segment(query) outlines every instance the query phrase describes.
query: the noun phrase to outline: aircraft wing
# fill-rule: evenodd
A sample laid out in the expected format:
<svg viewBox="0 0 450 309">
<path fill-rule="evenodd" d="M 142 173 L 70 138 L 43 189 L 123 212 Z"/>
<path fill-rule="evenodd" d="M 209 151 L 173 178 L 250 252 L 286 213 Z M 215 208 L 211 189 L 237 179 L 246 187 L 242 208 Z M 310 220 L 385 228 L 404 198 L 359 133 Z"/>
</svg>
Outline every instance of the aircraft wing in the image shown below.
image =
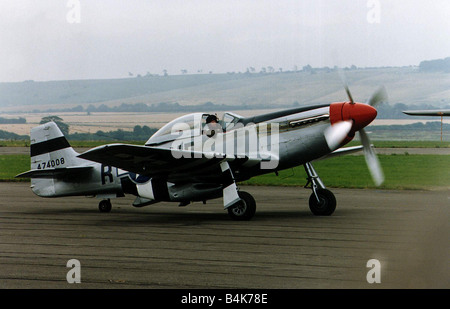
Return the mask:
<svg viewBox="0 0 450 309">
<path fill-rule="evenodd" d="M 15 176 L 15 178 L 56 178 L 63 177 L 70 174 L 71 175 L 84 172 L 89 171 L 94 167 L 90 166 L 73 166 L 75 167 L 59 168 L 38 169 L 34 169 L 20 174 Z"/>
<path fill-rule="evenodd" d="M 182 174 L 186 175 L 198 173 L 210 169 L 219 169 L 219 163 L 224 160 L 234 160 L 236 157 L 230 158 L 224 154 L 200 152 L 143 146 L 122 144 L 111 144 L 100 146 L 87 151 L 79 155 L 79 157 L 85 159 L 116 167 L 134 173 L 151 177 L 158 176 L 163 176 L 170 178 L 169 176 L 175 174 Z"/>
<path fill-rule="evenodd" d="M 450 116 L 450 110 L 412 110 L 408 111 L 403 111 L 404 114 L 415 116 Z"/>
<path fill-rule="evenodd" d="M 327 159 L 334 157 L 345 155 L 361 151 L 363 150 L 363 146 L 359 145 L 361 146 L 357 146 L 340 148 L 330 153 L 315 160 L 314 161 L 322 160 Z"/>
</svg>

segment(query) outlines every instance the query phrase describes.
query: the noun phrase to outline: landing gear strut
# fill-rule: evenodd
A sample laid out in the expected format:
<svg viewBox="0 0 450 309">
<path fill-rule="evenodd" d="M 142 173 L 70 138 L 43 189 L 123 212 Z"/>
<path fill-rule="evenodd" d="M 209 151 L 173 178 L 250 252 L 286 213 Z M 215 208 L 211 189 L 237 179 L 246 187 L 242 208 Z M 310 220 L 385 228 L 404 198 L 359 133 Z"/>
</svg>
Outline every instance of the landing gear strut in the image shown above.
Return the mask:
<svg viewBox="0 0 450 309">
<path fill-rule="evenodd" d="M 110 199 L 106 199 L 108 200 L 104 200 L 100 201 L 99 206 L 100 213 L 101 212 L 110 212 L 112 208 L 112 203 L 111 205 Z"/>
<path fill-rule="evenodd" d="M 311 188 L 313 192 L 309 199 L 309 206 L 311 211 L 314 215 L 323 216 L 329 216 L 335 211 L 336 207 L 336 200 L 334 194 L 325 187 L 314 168 L 310 162 L 304 164 L 305 170 L 308 176 L 307 181 L 308 179 L 307 185 L 306 183 L 305 188 Z"/>
</svg>

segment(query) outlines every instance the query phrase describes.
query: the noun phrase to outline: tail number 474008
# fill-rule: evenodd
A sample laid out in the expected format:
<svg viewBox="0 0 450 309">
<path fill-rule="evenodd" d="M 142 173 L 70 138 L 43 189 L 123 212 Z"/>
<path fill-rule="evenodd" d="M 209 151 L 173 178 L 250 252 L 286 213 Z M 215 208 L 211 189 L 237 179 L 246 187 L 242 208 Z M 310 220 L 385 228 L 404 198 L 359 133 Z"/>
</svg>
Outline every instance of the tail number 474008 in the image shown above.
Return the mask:
<svg viewBox="0 0 450 309">
<path fill-rule="evenodd" d="M 61 165 L 64 165 L 65 161 L 64 157 L 61 158 L 52 160 L 51 160 L 38 164 L 37 170 L 38 169 L 43 169 L 54 168 Z"/>
</svg>

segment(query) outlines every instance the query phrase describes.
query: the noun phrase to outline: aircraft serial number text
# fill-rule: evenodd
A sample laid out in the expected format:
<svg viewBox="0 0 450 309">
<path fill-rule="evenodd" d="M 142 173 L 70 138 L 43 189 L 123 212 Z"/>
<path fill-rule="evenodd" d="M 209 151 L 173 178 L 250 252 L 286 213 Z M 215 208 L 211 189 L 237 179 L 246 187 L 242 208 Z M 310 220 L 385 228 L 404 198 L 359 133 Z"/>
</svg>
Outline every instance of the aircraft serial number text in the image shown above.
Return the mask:
<svg viewBox="0 0 450 309">
<path fill-rule="evenodd" d="M 61 157 L 63 158 L 53 160 L 49 160 L 49 161 L 38 164 L 38 165 L 37 169 L 41 169 L 54 168 L 61 165 L 64 165 L 65 161 L 64 157 Z"/>
</svg>

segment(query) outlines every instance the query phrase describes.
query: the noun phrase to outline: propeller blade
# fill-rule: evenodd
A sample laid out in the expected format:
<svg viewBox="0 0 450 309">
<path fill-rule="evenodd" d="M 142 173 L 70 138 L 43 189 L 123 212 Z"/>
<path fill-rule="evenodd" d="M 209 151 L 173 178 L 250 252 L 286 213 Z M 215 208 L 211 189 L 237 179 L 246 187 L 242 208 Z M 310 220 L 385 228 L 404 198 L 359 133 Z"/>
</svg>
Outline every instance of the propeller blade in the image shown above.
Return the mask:
<svg viewBox="0 0 450 309">
<path fill-rule="evenodd" d="M 340 121 L 327 128 L 324 132 L 324 135 L 329 148 L 332 151 L 336 150 L 344 140 L 345 138 L 349 133 L 352 127 L 353 123 L 352 121 Z"/>
<path fill-rule="evenodd" d="M 346 85 L 344 85 L 345 89 L 346 92 L 348 97 L 351 104 L 354 104 L 354 100 L 353 99 L 350 91 L 348 86 Z"/>
<path fill-rule="evenodd" d="M 359 132 L 361 140 L 363 147 L 365 158 L 367 165 L 376 186 L 381 185 L 384 181 L 384 175 L 380 163 L 370 142 L 370 140 L 364 129 L 361 129 Z"/>
<path fill-rule="evenodd" d="M 380 103 L 388 100 L 388 98 L 386 90 L 384 86 L 381 86 L 374 92 L 367 102 L 367 104 L 374 107 Z"/>
<path fill-rule="evenodd" d="M 341 70 L 339 70 L 339 75 L 342 82 L 347 95 L 349 100 L 351 104 L 354 104 L 354 101 L 349 88 L 346 77 L 343 71 Z"/>
</svg>

